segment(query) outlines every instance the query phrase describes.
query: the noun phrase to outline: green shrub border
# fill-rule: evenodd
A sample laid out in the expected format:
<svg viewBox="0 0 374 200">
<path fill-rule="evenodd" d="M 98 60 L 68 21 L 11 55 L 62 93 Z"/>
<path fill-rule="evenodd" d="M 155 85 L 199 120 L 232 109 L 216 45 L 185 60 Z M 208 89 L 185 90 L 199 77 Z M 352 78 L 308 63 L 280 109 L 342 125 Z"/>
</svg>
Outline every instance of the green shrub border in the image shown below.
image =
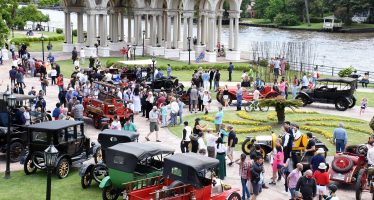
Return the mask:
<svg viewBox="0 0 374 200">
<path fill-rule="evenodd" d="M 15 38 L 10 41 L 11 43 L 14 42 L 15 44 L 16 45 L 20 45 L 18 44 L 23 43 L 27 46 L 31 45 L 30 44 L 30 42 L 40 42 L 41 40 L 41 38 L 37 37 L 32 37 L 28 38 L 27 37 L 23 38 Z M 64 40 L 64 36 L 63 35 L 61 36 L 57 36 L 47 37 L 46 36 L 45 41 L 62 41 Z"/>
</svg>

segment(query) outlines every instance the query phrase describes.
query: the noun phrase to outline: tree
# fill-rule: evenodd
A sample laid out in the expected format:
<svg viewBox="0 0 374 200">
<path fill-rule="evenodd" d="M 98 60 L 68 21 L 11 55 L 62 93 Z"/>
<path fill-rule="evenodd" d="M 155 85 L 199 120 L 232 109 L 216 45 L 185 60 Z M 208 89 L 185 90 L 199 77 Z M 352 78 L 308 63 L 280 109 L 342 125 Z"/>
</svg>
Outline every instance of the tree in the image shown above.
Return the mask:
<svg viewBox="0 0 374 200">
<path fill-rule="evenodd" d="M 251 3 L 251 0 L 243 0 L 241 5 L 240 10 L 242 10 L 241 15 L 242 18 L 244 18 L 248 17 L 248 15 L 247 11 L 248 7 Z"/>
<path fill-rule="evenodd" d="M 60 5 L 60 0 L 40 0 L 38 3 L 39 6 L 43 7 L 56 6 Z"/>
<path fill-rule="evenodd" d="M 267 8 L 265 12 L 265 17 L 273 22 L 277 14 L 282 13 L 284 12 L 284 8 L 285 8 L 283 0 L 270 0 L 269 2 L 269 6 Z"/>
<path fill-rule="evenodd" d="M 264 18 L 265 16 L 265 10 L 266 12 L 268 5 L 269 7 L 269 0 L 256 0 L 254 7 L 254 9 L 256 12 L 256 18 Z"/>
<path fill-rule="evenodd" d="M 350 25 L 352 22 L 352 18 L 354 14 L 364 12 L 369 10 L 373 4 L 373 0 L 331 0 L 331 2 L 334 6 L 335 8 L 334 12 L 335 16 L 341 19 L 342 19 L 345 24 Z"/>
<path fill-rule="evenodd" d="M 304 104 L 299 100 L 286 100 L 284 97 L 280 96 L 279 96 L 273 99 L 264 99 L 260 100 L 260 102 L 261 106 L 265 106 L 274 107 L 277 114 L 278 124 L 282 124 L 285 120 L 285 108 L 287 107 L 293 109 L 298 108 Z"/>
<path fill-rule="evenodd" d="M 47 22 L 49 21 L 49 17 L 48 15 L 44 15 L 41 11 L 40 12 L 34 4 L 30 4 L 30 5 L 22 7 L 18 9 L 17 10 L 17 16 L 16 14 L 14 25 L 20 28 L 24 27 L 25 26 L 27 21 L 36 22 Z"/>
</svg>

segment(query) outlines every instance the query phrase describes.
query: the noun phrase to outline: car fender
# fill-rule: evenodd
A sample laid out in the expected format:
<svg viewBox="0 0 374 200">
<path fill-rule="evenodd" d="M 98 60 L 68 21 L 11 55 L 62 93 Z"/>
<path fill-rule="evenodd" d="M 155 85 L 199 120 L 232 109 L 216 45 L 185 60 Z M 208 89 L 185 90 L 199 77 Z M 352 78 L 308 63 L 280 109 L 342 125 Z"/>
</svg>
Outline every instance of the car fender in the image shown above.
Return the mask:
<svg viewBox="0 0 374 200">
<path fill-rule="evenodd" d="M 91 152 L 95 153 L 98 148 L 101 148 L 101 144 L 97 142 L 93 142 L 94 145 L 92 145 L 92 149 L 93 151 Z"/>
<path fill-rule="evenodd" d="M 107 176 L 100 182 L 99 187 L 99 188 L 103 189 L 110 186 L 111 185 L 112 185 L 111 181 L 110 176 Z"/>
<path fill-rule="evenodd" d="M 20 138 L 12 138 L 10 142 L 11 143 L 15 142 L 19 142 L 24 145 L 26 143 Z"/>
<path fill-rule="evenodd" d="M 298 95 L 298 96 L 302 96 L 308 99 L 309 101 L 311 99 L 310 95 L 303 91 L 300 91 Z"/>
<path fill-rule="evenodd" d="M 263 148 L 264 149 L 266 154 L 270 153 L 272 151 L 272 147 L 268 146 L 267 144 L 261 143 L 256 143 L 262 147 L 260 148 Z"/>
<path fill-rule="evenodd" d="M 92 170 L 94 166 L 94 164 L 84 164 L 79 170 L 79 176 L 82 177 L 86 174 L 87 171 L 92 171 Z"/>
<path fill-rule="evenodd" d="M 54 165 L 55 169 L 57 167 L 61 159 L 66 158 L 68 159 L 70 164 L 72 163 L 71 160 L 70 156 L 66 154 L 62 154 L 64 155 L 60 155 L 57 159 Z"/>
<path fill-rule="evenodd" d="M 20 164 L 23 165 L 27 159 L 29 156 L 30 158 L 30 155 L 28 151 L 27 150 L 23 152 L 23 155 L 21 152 Z"/>
<path fill-rule="evenodd" d="M 349 105 L 351 103 L 351 99 L 349 97 L 345 97 L 341 96 L 343 97 L 336 98 L 336 100 L 340 99 L 344 99 Z"/>
<path fill-rule="evenodd" d="M 252 136 L 246 136 L 246 139 L 254 139 L 256 137 Z"/>
</svg>

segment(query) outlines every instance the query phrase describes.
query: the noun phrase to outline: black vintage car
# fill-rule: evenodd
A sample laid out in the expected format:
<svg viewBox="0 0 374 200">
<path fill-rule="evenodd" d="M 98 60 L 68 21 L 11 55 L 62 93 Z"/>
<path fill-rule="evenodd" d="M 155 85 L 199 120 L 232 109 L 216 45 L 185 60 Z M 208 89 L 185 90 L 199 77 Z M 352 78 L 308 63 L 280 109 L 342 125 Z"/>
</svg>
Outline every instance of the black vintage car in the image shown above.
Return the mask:
<svg viewBox="0 0 374 200">
<path fill-rule="evenodd" d="M 95 157 L 95 161 L 99 162 L 101 160 L 102 156 L 100 144 L 89 141 L 91 140 L 84 135 L 84 122 L 80 121 L 59 120 L 55 121 L 44 122 L 28 126 L 27 126 L 29 146 L 21 160 L 21 162 L 24 166 L 24 171 L 26 175 L 35 173 L 37 169 L 45 169 L 44 154 L 44 150 L 51 144 L 53 144 L 59 152 L 58 158 L 55 164 L 55 169 L 56 175 L 60 178 L 64 178 L 68 176 L 71 166 L 75 164 L 81 163 L 92 158 L 92 156 Z"/>
<path fill-rule="evenodd" d="M 104 161 L 105 159 L 105 152 L 108 148 L 120 143 L 125 143 L 138 141 L 139 134 L 135 132 L 126 131 L 122 130 L 118 130 L 104 129 L 98 136 L 98 142 L 100 143 L 102 150 L 102 162 L 96 162 L 97 164 L 92 163 L 83 165 L 80 169 L 79 174 L 81 177 L 81 185 L 83 189 L 87 188 L 91 185 L 92 179 L 96 181 L 94 182 L 100 183 L 102 179 L 108 175 L 108 169 Z"/>
<path fill-rule="evenodd" d="M 357 80 L 352 78 L 346 78 L 333 77 L 329 78 L 322 78 L 317 80 L 317 85 L 312 89 L 307 89 L 300 91 L 296 98 L 301 100 L 305 106 L 314 102 L 324 103 L 331 104 L 335 104 L 335 108 L 340 111 L 344 111 L 355 106 L 356 102 L 356 98 L 354 97 L 354 93 L 356 88 Z"/>
</svg>

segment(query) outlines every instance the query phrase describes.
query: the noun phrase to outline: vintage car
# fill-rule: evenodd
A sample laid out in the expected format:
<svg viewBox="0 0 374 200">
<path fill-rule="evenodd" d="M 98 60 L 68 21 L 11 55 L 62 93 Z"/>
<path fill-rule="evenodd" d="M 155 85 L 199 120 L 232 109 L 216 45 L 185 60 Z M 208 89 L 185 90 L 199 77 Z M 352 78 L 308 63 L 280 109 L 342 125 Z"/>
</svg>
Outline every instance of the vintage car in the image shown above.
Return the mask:
<svg viewBox="0 0 374 200">
<path fill-rule="evenodd" d="M 367 188 L 367 173 L 366 164 L 367 166 L 366 157 L 368 149 L 366 145 L 362 144 L 363 145 L 351 145 L 346 148 L 345 152 L 342 152 L 335 155 L 333 160 L 331 164 L 331 167 L 328 172 L 330 176 L 330 180 L 337 182 L 341 182 L 347 184 L 354 184 L 356 192 L 356 200 L 361 200 L 361 196 L 362 192 Z"/>
<path fill-rule="evenodd" d="M 270 134 L 272 135 L 254 136 L 247 136 L 245 140 L 243 141 L 242 146 L 242 150 L 244 154 L 250 155 L 250 154 L 254 149 L 254 144 L 260 145 L 263 157 L 265 158 L 267 154 L 269 154 L 275 147 L 276 141 L 278 137 L 275 133 Z M 292 151 L 299 152 L 301 153 L 306 147 L 308 142 L 308 138 L 304 133 L 301 137 L 294 141 L 294 145 L 293 146 Z M 325 156 L 326 158 L 327 154 L 328 149 L 326 145 L 316 138 L 314 136 L 315 146 L 316 149 L 321 148 L 325 149 Z"/>
<path fill-rule="evenodd" d="M 79 173 L 81 177 L 81 185 L 83 189 L 87 188 L 91 185 L 92 179 L 96 181 L 94 182 L 100 183 L 102 179 L 108 175 L 108 169 L 105 163 L 105 153 L 106 149 L 120 143 L 134 142 L 138 141 L 139 134 L 134 132 L 130 132 L 130 131 L 106 129 L 99 133 L 98 138 L 98 142 L 100 143 L 102 150 L 102 162 L 98 162 L 97 164 L 89 163 L 90 164 L 85 164 L 80 168 Z"/>
<path fill-rule="evenodd" d="M 273 98 L 277 97 L 280 93 L 272 88 L 272 87 L 267 85 L 264 87 L 260 88 L 260 98 Z M 237 87 L 229 87 L 228 90 L 229 94 L 228 101 L 229 106 L 231 104 L 233 100 L 236 100 L 236 97 Z M 243 101 L 248 101 L 246 102 L 253 101 L 253 93 L 250 93 L 247 88 L 242 88 L 243 92 Z M 223 88 L 220 88 L 216 96 L 217 101 L 221 103 L 222 105 L 224 104 L 223 95 Z"/>
<path fill-rule="evenodd" d="M 296 98 L 301 100 L 305 106 L 314 102 L 330 104 L 334 104 L 336 109 L 340 111 L 344 111 L 355 106 L 356 102 L 356 98 L 354 97 L 354 93 L 356 88 L 356 84 L 357 80 L 352 78 L 346 78 L 333 77 L 329 78 L 322 78 L 317 80 L 317 85 L 312 89 L 305 89 L 299 92 Z"/>
<path fill-rule="evenodd" d="M 102 196 L 103 200 L 116 200 L 121 193 L 123 188 L 122 184 L 132 181 L 160 175 L 162 173 L 163 163 L 163 158 L 166 156 L 174 153 L 174 149 L 169 148 L 164 145 L 158 145 L 150 143 L 140 144 L 136 142 L 131 142 L 129 143 L 120 143 L 105 150 L 105 162 L 108 168 L 109 175 L 102 180 L 99 186 L 102 190 Z"/>
<path fill-rule="evenodd" d="M 233 189 L 228 185 L 223 184 L 222 180 L 219 179 L 214 176 L 214 172 L 217 168 L 219 163 L 217 159 L 204 156 L 192 153 L 187 153 L 183 154 L 176 154 L 164 159 L 164 165 L 162 178 L 158 177 L 135 181 L 124 185 L 124 192 L 128 197 L 129 200 L 142 200 L 157 199 L 180 200 L 198 199 L 211 200 L 240 200 L 241 198 L 239 193 L 240 189 Z M 141 188 L 137 187 L 141 183 Z"/>
<path fill-rule="evenodd" d="M 99 129 L 101 126 L 101 120 L 104 118 L 112 119 L 116 115 L 118 116 L 122 124 L 125 123 L 125 119 L 129 118 L 132 119 L 133 117 L 133 111 L 130 109 L 125 107 L 121 99 L 118 99 L 116 95 L 110 91 L 119 87 L 119 86 L 103 82 L 94 82 L 100 89 L 99 93 L 97 97 L 93 96 L 88 96 L 83 99 L 83 103 L 85 114 L 88 117 L 92 118 L 94 127 Z"/>
<path fill-rule="evenodd" d="M 89 138 L 86 137 L 84 131 L 84 122 L 80 121 L 61 120 L 53 121 L 44 122 L 28 126 L 27 128 L 28 132 L 28 139 L 29 145 L 20 161 L 24 166 L 24 171 L 26 175 L 35 173 L 37 169 L 45 170 L 44 154 L 44 150 L 47 149 L 50 144 L 53 144 L 59 152 L 57 161 L 55 164 L 55 170 L 57 177 L 61 179 L 67 177 L 70 171 L 71 166 L 75 164 L 81 163 L 94 157 L 95 161 L 99 162 L 101 158 L 101 148 L 99 144 L 93 142 L 91 143 Z"/>
</svg>

